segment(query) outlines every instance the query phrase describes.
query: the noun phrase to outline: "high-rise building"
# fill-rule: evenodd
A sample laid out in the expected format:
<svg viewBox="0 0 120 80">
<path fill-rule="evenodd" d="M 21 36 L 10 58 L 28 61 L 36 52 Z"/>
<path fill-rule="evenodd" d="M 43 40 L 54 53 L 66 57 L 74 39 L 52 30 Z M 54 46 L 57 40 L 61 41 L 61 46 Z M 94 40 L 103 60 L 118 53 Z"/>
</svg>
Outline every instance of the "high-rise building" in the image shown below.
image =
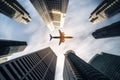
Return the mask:
<svg viewBox="0 0 120 80">
<path fill-rule="evenodd" d="M 0 64 L 0 80 L 54 80 L 55 73 L 56 63 L 57 56 L 54 53 L 50 48 L 47 48 L 45 49 L 31 53 L 32 54 L 28 54 L 24 56 L 14 59 L 4 63 Z"/>
<path fill-rule="evenodd" d="M 9 17 L 17 21 L 18 22 L 20 22 L 26 24 L 31 21 L 31 19 L 28 12 L 19 4 L 17 0 L 0 0 L 0 12 Z"/>
<path fill-rule="evenodd" d="M 116 37 L 120 36 L 120 21 L 115 23 L 114 23 L 110 25 L 97 30 L 91 34 L 95 37 L 94 38 L 98 39 L 101 38 Z"/>
<path fill-rule="evenodd" d="M 33 5 L 38 12 L 39 14 L 42 18 L 45 23 L 51 31 L 55 29 L 55 28 L 59 28 L 63 27 L 63 25 L 64 21 L 67 8 L 69 0 L 30 0 Z"/>
<path fill-rule="evenodd" d="M 0 57 L 0 64 L 5 62 L 9 60 L 9 57 L 7 56 L 3 56 L 5 57 Z"/>
<path fill-rule="evenodd" d="M 101 22 L 104 21 L 104 20 L 109 18 L 115 15 L 120 12 L 120 0 L 104 0 L 91 14 L 91 15 L 89 19 L 90 22 L 95 23 Z"/>
<path fill-rule="evenodd" d="M 111 79 L 109 80 L 120 80 L 120 56 L 118 56 L 106 53 L 101 53 L 103 54 L 98 54 L 93 57 L 90 61 L 89 64 L 90 62 L 90 66 L 91 65 L 105 75 Z"/>
<path fill-rule="evenodd" d="M 77 56 L 75 54 L 73 51 L 68 51 L 66 55 L 65 53 L 65 58 L 64 69 L 63 76 L 64 80 L 109 80 L 107 77 L 97 70 L 87 63 L 81 59 Z"/>
<path fill-rule="evenodd" d="M 18 41 L 4 40 L 0 40 L 0 57 L 5 57 L 3 56 L 11 55 L 13 53 L 22 51 L 26 48 L 27 44 L 27 43 L 22 41 Z"/>
</svg>

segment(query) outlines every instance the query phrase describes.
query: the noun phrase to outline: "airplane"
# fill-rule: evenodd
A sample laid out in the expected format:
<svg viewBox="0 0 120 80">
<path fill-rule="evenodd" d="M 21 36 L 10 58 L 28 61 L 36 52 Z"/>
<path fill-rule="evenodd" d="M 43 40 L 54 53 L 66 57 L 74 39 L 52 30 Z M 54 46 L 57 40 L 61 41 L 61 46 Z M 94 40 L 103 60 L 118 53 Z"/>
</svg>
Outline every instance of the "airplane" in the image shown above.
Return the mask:
<svg viewBox="0 0 120 80">
<path fill-rule="evenodd" d="M 53 38 L 56 39 L 60 39 L 59 46 L 63 41 L 64 43 L 65 39 L 69 39 L 74 37 L 70 36 L 65 36 L 64 32 L 61 32 L 59 29 L 60 36 L 52 36 L 50 33 L 50 42 Z"/>
</svg>

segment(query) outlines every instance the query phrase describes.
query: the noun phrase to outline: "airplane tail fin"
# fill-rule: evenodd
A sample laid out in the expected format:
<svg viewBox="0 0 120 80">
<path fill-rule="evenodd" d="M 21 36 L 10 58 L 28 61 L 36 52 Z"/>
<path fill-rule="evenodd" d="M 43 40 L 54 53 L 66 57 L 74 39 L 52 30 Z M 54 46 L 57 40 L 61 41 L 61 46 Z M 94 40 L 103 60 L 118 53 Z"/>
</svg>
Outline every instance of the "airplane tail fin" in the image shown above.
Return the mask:
<svg viewBox="0 0 120 80">
<path fill-rule="evenodd" d="M 52 36 L 50 33 L 50 41 L 51 41 L 53 37 Z"/>
</svg>

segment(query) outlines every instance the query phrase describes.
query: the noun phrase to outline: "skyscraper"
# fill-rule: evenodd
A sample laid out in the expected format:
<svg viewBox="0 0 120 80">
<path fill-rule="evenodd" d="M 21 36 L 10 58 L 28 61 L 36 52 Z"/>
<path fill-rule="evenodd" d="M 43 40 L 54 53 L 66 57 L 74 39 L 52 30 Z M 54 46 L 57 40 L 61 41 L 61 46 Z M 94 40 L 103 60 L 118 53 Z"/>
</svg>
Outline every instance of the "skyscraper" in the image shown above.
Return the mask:
<svg viewBox="0 0 120 80">
<path fill-rule="evenodd" d="M 26 24 L 31 21 L 31 19 L 28 12 L 19 4 L 17 0 L 0 0 L 0 12 L 9 17 L 17 21 L 18 22 L 20 22 Z"/>
<path fill-rule="evenodd" d="M 64 19 L 65 19 L 65 15 L 67 8 L 69 0 L 30 0 L 34 7 L 35 7 L 39 14 L 42 18 L 45 23 L 51 31 L 55 29 L 56 28 L 58 28 L 63 27 Z"/>
<path fill-rule="evenodd" d="M 116 37 L 120 36 L 120 21 L 115 23 L 114 23 L 110 25 L 103 28 L 99 29 L 92 33 L 92 35 L 95 36 L 93 37 L 97 39 L 102 38 L 115 37 Z"/>
<path fill-rule="evenodd" d="M 120 56 L 118 56 L 106 53 L 101 53 L 103 54 L 98 54 L 93 57 L 89 63 L 95 68 L 110 78 L 110 80 L 120 80 Z"/>
<path fill-rule="evenodd" d="M 9 57 L 7 56 L 3 56 L 5 57 L 0 57 L 0 64 L 5 62 L 9 60 Z"/>
<path fill-rule="evenodd" d="M 109 18 L 115 15 L 120 12 L 120 0 L 104 0 L 91 14 L 91 15 L 89 19 L 90 22 L 95 23 L 101 22 L 108 18 Z"/>
<path fill-rule="evenodd" d="M 27 44 L 27 43 L 22 41 L 18 41 L 4 40 L 0 40 L 0 57 L 3 57 L 9 55 L 13 53 L 22 51 L 26 48 Z"/>
<path fill-rule="evenodd" d="M 28 54 L 24 56 L 14 59 L 2 64 L 0 64 L 0 80 L 54 80 L 55 73 L 56 61 L 57 57 L 54 53 L 50 48 L 47 48 L 45 49 L 31 53 L 32 54 Z"/>
<path fill-rule="evenodd" d="M 65 58 L 64 69 L 63 76 L 64 80 L 110 80 L 100 72 L 94 68 L 90 65 L 88 64 L 77 56 L 75 54 L 73 51 L 69 51 L 65 54 Z"/>
</svg>

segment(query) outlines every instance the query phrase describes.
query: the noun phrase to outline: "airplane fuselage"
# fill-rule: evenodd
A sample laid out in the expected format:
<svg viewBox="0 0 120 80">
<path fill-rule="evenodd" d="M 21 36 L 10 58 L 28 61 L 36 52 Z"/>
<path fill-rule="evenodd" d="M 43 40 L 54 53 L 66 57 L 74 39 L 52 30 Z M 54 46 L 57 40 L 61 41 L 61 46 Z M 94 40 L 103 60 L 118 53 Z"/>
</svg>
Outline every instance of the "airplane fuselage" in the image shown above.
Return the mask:
<svg viewBox="0 0 120 80">
<path fill-rule="evenodd" d="M 50 33 L 50 42 L 53 38 L 56 39 L 60 39 L 59 46 L 63 41 L 64 43 L 65 39 L 69 39 L 74 37 L 70 36 L 65 36 L 64 32 L 61 32 L 59 29 L 60 36 L 52 36 Z"/>
<path fill-rule="evenodd" d="M 74 37 L 68 36 L 63 37 L 57 36 L 56 36 L 51 37 L 55 39 L 64 38 L 72 38 Z"/>
</svg>

